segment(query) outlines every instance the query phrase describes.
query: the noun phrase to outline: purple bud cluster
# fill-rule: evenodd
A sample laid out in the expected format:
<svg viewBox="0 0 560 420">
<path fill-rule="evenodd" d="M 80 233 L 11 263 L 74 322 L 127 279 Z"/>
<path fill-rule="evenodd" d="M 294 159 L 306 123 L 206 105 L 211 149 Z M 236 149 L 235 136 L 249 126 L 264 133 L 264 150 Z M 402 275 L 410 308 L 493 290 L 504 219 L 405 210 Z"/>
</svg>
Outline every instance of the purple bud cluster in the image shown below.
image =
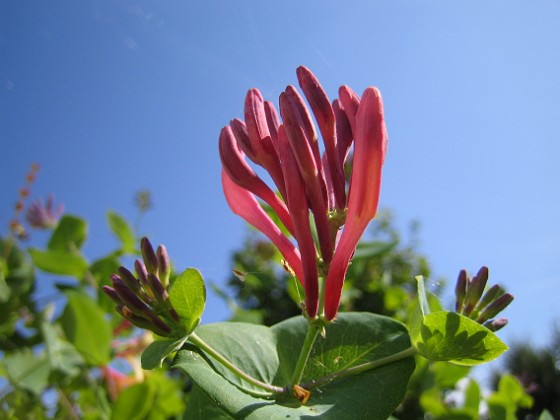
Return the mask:
<svg viewBox="0 0 560 420">
<path fill-rule="evenodd" d="M 171 271 L 170 261 L 165 247 L 161 244 L 155 252 L 148 239 L 144 237 L 141 241 L 142 260 L 136 260 L 134 264 L 135 275 L 125 267 L 120 267 L 117 274 L 111 276 L 112 286 L 103 286 L 103 290 L 116 304 L 116 310 L 126 319 L 138 327 L 150 330 L 161 336 L 172 336 L 178 328 L 182 328 L 178 315 L 170 302 L 168 290 Z"/>
<path fill-rule="evenodd" d="M 506 292 L 497 284 L 485 290 L 488 281 L 489 273 L 488 268 L 483 266 L 474 277 L 470 278 L 466 270 L 461 270 L 458 277 L 455 289 L 456 300 L 455 309 L 456 312 L 468 317 L 485 326 L 491 330 L 496 331 L 502 328 L 507 324 L 508 320 L 504 318 L 493 319 L 505 309 L 514 299 L 512 295 Z"/>
</svg>

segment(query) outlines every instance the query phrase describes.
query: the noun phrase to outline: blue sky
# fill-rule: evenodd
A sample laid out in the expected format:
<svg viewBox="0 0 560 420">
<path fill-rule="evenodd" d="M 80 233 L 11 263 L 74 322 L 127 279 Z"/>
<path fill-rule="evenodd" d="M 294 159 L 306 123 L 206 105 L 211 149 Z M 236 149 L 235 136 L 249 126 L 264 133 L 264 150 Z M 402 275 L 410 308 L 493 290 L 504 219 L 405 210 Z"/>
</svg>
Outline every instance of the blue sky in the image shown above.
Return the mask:
<svg viewBox="0 0 560 420">
<path fill-rule="evenodd" d="M 420 250 L 428 256 L 436 276 L 454 280 L 461 267 L 474 272 L 482 265 L 489 265 L 492 281 L 503 283 L 517 298 L 506 314 L 512 323 L 500 334 L 506 339 L 546 343 L 554 320 L 558 321 L 560 241 L 560 25 L 560 2 L 555 0 L 442 1 L 209 1 L 205 2 L 108 0 L 104 1 L 1 1 L 0 7 L 0 224 L 6 228 L 20 186 L 31 161 L 43 166 L 32 192 L 38 197 L 53 192 L 69 213 L 81 215 L 90 221 L 90 236 L 86 250 L 92 260 L 116 245 L 104 222 L 106 210 L 113 209 L 133 219 L 133 193 L 143 187 L 152 191 L 156 207 L 146 216 L 141 229 L 156 243 L 165 243 L 178 268 L 196 266 L 210 280 L 222 285 L 231 270 L 230 255 L 243 238 L 245 224 L 229 211 L 221 191 L 217 142 L 220 129 L 233 117 L 242 117 L 244 95 L 250 87 L 258 87 L 266 98 L 275 101 L 287 84 L 296 84 L 295 67 L 306 64 L 316 75 L 332 98 L 340 85 L 347 84 L 359 92 L 373 84 L 383 92 L 390 148 L 384 171 L 381 206 L 393 210 L 401 227 L 416 218 L 422 223 Z M 203 321 L 216 322 L 228 316 L 224 303 L 211 294 Z"/>
</svg>

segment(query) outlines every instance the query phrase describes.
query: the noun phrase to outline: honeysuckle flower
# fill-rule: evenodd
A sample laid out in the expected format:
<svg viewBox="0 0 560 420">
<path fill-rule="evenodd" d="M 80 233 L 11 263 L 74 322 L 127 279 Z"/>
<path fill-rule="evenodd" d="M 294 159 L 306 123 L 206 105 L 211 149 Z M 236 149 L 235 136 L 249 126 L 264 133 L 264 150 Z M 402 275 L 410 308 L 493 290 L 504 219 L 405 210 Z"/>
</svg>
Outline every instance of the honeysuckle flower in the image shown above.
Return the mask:
<svg viewBox="0 0 560 420">
<path fill-rule="evenodd" d="M 358 241 L 369 223 L 376 213 L 380 189 L 381 171 L 386 151 L 387 141 L 381 97 L 377 89 L 368 87 L 361 99 L 350 89 L 344 86 L 339 89 L 339 98 L 332 103 L 317 79 L 310 70 L 302 66 L 297 69 L 297 79 L 311 110 L 294 86 L 288 86 L 279 96 L 279 115 L 271 102 L 265 101 L 257 89 L 250 89 L 246 97 L 244 112 L 245 122 L 234 118 L 220 135 L 220 154 L 223 166 L 222 181 L 227 201 L 233 211 L 267 236 L 280 251 L 305 290 L 305 313 L 310 318 L 321 316 L 330 321 L 336 317 L 345 275 Z M 248 160 L 267 169 L 279 192 L 273 200 L 260 177 L 250 168 Z M 293 237 L 297 246 L 272 222 L 257 197 L 270 205 Z M 354 143 L 353 169 L 347 194 L 345 166 Z M 322 148 L 312 118 L 317 122 L 323 142 Z M 321 286 L 324 291 L 324 302 L 319 302 Z M 321 284 L 319 277 L 326 278 Z"/>
<path fill-rule="evenodd" d="M 387 138 L 380 92 L 375 88 L 367 88 L 362 96 L 361 102 L 356 115 L 354 142 L 354 160 L 348 200 L 346 223 L 332 260 L 326 282 L 325 309 L 326 318 L 330 320 L 334 318 L 338 310 L 342 288 L 349 262 L 361 237 L 370 221 L 375 217 L 377 211 L 381 181 L 381 173 L 387 147 Z"/>
</svg>

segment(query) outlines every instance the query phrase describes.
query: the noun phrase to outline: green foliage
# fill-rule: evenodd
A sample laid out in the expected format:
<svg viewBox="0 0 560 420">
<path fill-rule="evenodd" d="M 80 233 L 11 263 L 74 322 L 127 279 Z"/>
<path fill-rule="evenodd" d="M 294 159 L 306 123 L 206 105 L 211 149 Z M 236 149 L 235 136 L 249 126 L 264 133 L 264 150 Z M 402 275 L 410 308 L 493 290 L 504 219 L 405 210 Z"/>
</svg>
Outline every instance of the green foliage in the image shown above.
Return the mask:
<svg viewBox="0 0 560 420">
<path fill-rule="evenodd" d="M 113 337 L 110 325 L 106 321 L 104 317 L 104 313 L 99 307 L 93 299 L 86 295 L 75 292 L 67 292 L 68 303 L 61 317 L 61 325 L 68 339 L 82 356 L 86 362 L 93 366 L 99 366 L 107 364 L 111 359 L 110 345 Z"/>
<path fill-rule="evenodd" d="M 177 339 L 176 338 L 168 339 L 159 339 L 152 342 L 143 352 L 141 358 L 141 364 L 143 369 L 150 370 L 162 367 L 163 361 L 171 354 L 179 350 L 187 340 L 188 336 Z"/>
<path fill-rule="evenodd" d="M 200 350 L 190 346 L 179 352 L 175 365 L 186 371 L 193 380 L 217 405 L 234 418 L 286 418 L 319 417 L 323 419 L 356 418 L 385 419 L 400 402 L 405 392 L 408 379 L 414 368 L 413 358 L 409 357 L 357 375 L 342 374 L 347 370 L 409 348 L 409 342 L 405 326 L 388 318 L 366 313 L 342 313 L 336 322 L 326 327 L 326 338 L 318 338 L 303 377 L 303 383 L 310 383 L 311 397 L 307 404 L 301 405 L 291 396 L 278 396 L 276 402 L 252 396 L 246 390 L 259 390 L 230 372 Z M 269 328 L 252 324 L 242 324 L 221 323 L 198 327 L 196 331 L 198 335 L 242 369 L 262 381 L 283 386 L 288 385 L 306 334 L 307 323 L 303 317 L 295 317 Z M 204 398 L 204 394 L 197 392 L 190 397 L 188 410 L 191 405 L 199 418 L 210 418 L 199 398 Z M 342 375 L 338 379 L 328 375 Z"/>
<path fill-rule="evenodd" d="M 414 345 L 420 354 L 430 360 L 439 361 L 448 361 L 462 365 L 470 366 L 490 361 L 494 359 L 507 350 L 507 346 L 493 333 L 485 327 L 466 317 L 456 313 L 439 311 L 422 317 L 420 322 L 415 323 L 411 329 L 411 334 Z"/>
<path fill-rule="evenodd" d="M 505 374 L 500 379 L 497 392 L 496 392 L 489 397 L 487 401 L 489 409 L 490 417 L 499 419 L 512 420 L 516 419 L 516 413 L 519 408 L 529 408 L 532 404 L 532 399 L 525 391 L 517 379 L 511 375 Z"/>
<path fill-rule="evenodd" d="M 120 242 L 122 252 L 131 254 L 135 252 L 136 246 L 136 238 L 133 230 L 126 220 L 120 215 L 113 211 L 109 211 L 107 214 L 108 223 L 111 230 Z"/>
<path fill-rule="evenodd" d="M 138 418 L 165 419 L 177 417 L 184 411 L 185 403 L 181 384 L 162 372 L 148 375 L 128 375 L 120 373 L 115 377 L 110 376 L 108 366 L 120 358 L 119 365 L 127 364 L 120 357 L 138 358 L 145 345 L 138 341 L 137 334 L 124 324 L 106 295 L 100 292 L 100 285 L 108 284 L 110 275 L 116 272 L 121 263 L 120 258 L 137 254 L 135 234 L 126 221 L 112 211 L 108 216 L 110 228 L 119 240 L 119 248 L 99 258 L 90 264 L 82 251 L 88 232 L 86 221 L 76 216 L 63 216 L 44 245 L 23 250 L 14 236 L 0 239 L 0 349 L 4 353 L 0 365 L 0 374 L 5 380 L 0 391 L 0 418 L 73 418 L 96 419 L 123 418 L 120 413 L 126 413 L 127 406 L 136 411 L 144 402 L 148 408 L 147 415 Z M 56 284 L 60 294 L 49 297 L 56 302 L 39 311 L 35 300 L 36 270 L 76 279 L 73 283 Z M 151 400 L 134 389 L 136 382 L 140 389 L 149 387 Z M 49 398 L 43 400 L 46 390 L 51 390 Z"/>
<path fill-rule="evenodd" d="M 206 303 L 206 290 L 203 277 L 197 269 L 189 268 L 179 275 L 174 282 L 169 293 L 169 297 L 172 305 L 175 309 L 186 329 L 186 334 L 191 333 L 199 323 Z"/>
<path fill-rule="evenodd" d="M 536 417 L 546 411 L 554 418 L 560 418 L 560 372 L 557 367 L 560 360 L 560 329 L 557 325 L 553 330 L 547 346 L 540 348 L 533 346 L 528 342 L 516 343 L 506 355 L 504 362 L 505 370 L 516 378 L 533 400 L 533 406 L 520 408 L 516 413 L 519 417 L 528 416 Z M 493 380 L 495 389 L 499 390 L 501 376 L 496 372 Z"/>
</svg>

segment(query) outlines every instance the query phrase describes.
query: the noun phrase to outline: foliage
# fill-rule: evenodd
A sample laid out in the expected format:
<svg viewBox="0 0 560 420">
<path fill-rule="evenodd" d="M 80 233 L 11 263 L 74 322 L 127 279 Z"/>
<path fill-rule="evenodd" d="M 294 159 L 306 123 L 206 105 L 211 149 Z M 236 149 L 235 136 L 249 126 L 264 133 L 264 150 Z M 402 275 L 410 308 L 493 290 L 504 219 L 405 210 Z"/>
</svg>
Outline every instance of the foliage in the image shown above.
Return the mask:
<svg viewBox="0 0 560 420">
<path fill-rule="evenodd" d="M 50 217 L 47 228 L 52 230 L 44 247 L 37 246 L 25 249 L 22 241 L 30 236 L 23 223 L 12 223 L 10 233 L 0 238 L 0 346 L 3 356 L 0 365 L 0 376 L 5 378 L 0 384 L 0 417 L 5 418 L 139 418 L 162 419 L 180 417 L 185 407 L 183 385 L 164 372 L 143 372 L 138 365 L 139 356 L 151 340 L 151 335 L 132 328 L 116 314 L 106 295 L 101 292 L 101 286 L 108 283 L 110 274 L 116 271 L 122 259 L 138 254 L 136 234 L 125 219 L 111 210 L 108 214 L 108 225 L 118 242 L 118 247 L 102 257 L 90 262 L 83 252 L 83 247 L 88 237 L 88 222 L 77 216 L 65 215 L 57 221 Z M 43 273 L 47 273 L 54 279 L 57 292 L 51 303 L 43 304 L 37 300 L 36 289 L 44 287 L 37 283 L 45 277 Z M 41 219 L 36 217 L 33 221 L 40 224 Z"/>
</svg>

